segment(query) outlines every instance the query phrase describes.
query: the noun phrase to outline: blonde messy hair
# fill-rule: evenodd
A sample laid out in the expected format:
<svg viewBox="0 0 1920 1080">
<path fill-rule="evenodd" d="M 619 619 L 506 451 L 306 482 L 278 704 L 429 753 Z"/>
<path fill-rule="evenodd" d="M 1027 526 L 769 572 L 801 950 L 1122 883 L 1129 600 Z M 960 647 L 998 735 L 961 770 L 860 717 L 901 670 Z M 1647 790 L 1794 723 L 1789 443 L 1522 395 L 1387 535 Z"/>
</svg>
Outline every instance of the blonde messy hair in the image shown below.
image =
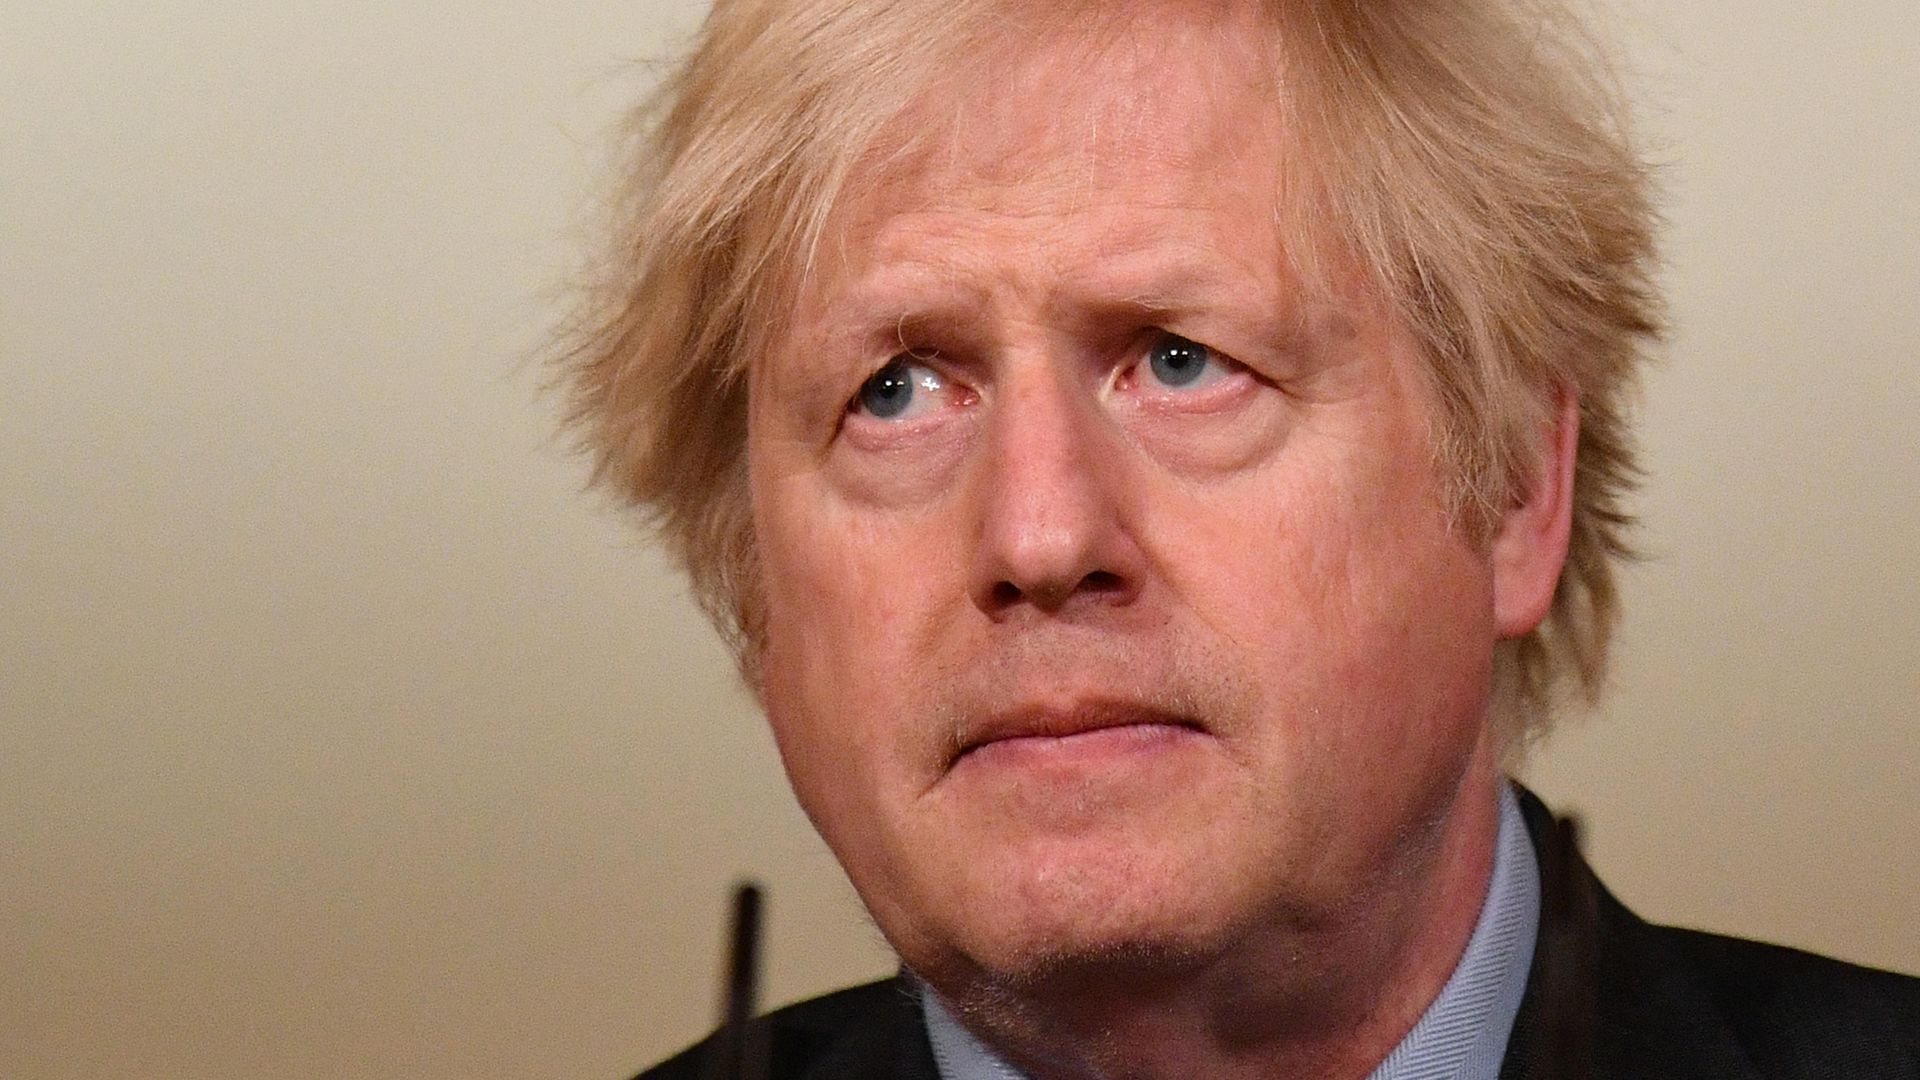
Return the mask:
<svg viewBox="0 0 1920 1080">
<path fill-rule="evenodd" d="M 1627 554 L 1624 497 L 1636 472 L 1625 410 L 1637 366 L 1659 327 L 1648 182 L 1599 59 L 1569 14 L 1545 0 L 1250 0 L 1266 15 L 1290 154 L 1275 164 L 1297 248 L 1358 274 L 1406 322 L 1424 351 L 1443 412 L 1434 443 L 1460 529 L 1484 539 L 1524 490 L 1560 393 L 1577 394 L 1581 421 L 1569 559 L 1545 623 L 1497 654 L 1495 720 L 1511 747 L 1545 728 L 1562 687 L 1596 698 L 1617 610 L 1615 566 Z M 647 514 L 754 685 L 761 596 L 746 479 L 746 365 L 776 333 L 854 165 L 879 152 L 890 122 L 935 85 L 933 72 L 966 72 L 986 49 L 1068 27 L 1097 12 L 1108 26 L 1126 21 L 1122 3 L 1038 4 L 1016 0 L 716 0 L 695 48 L 632 119 L 611 250 L 569 329 L 561 364 L 573 428 L 595 463 L 595 479 Z M 1310 254 L 1296 270 L 1322 281 Z"/>
</svg>

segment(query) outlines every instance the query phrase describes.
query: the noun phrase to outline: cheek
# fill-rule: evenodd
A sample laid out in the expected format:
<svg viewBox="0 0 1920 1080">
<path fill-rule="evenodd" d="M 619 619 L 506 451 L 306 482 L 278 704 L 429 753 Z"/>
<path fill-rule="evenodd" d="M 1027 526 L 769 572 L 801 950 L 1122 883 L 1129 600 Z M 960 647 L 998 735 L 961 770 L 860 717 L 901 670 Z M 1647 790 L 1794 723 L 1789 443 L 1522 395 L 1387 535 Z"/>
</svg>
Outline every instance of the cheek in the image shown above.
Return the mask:
<svg viewBox="0 0 1920 1080">
<path fill-rule="evenodd" d="M 1263 776 L 1275 816 L 1302 823 L 1331 880 L 1348 881 L 1367 870 L 1407 821 L 1423 818 L 1454 788 L 1481 730 L 1491 674 L 1491 581 L 1470 550 L 1448 533 L 1438 507 L 1421 508 L 1420 487 L 1383 480 L 1371 488 L 1355 485 L 1353 472 L 1298 474 L 1217 516 L 1190 512 L 1183 569 L 1195 612 L 1239 658 L 1257 688 L 1256 719 L 1239 732 L 1244 752 Z M 1319 832 L 1337 827 L 1347 840 Z"/>
<path fill-rule="evenodd" d="M 1300 707 L 1281 710 L 1296 717 L 1347 711 L 1351 720 L 1331 736 L 1377 724 L 1404 723 L 1412 717 L 1389 715 L 1395 702 L 1468 712 L 1491 655 L 1491 578 L 1484 559 L 1449 529 L 1436 492 L 1414 454 L 1361 455 L 1329 453 L 1315 461 L 1301 445 L 1286 463 L 1164 517 L 1165 539 L 1153 546 L 1177 589 L 1195 598 L 1194 610 L 1222 640 L 1239 642 L 1263 676 L 1269 696 L 1284 696 Z"/>
<path fill-rule="evenodd" d="M 814 662 L 866 667 L 903 641 L 903 631 L 928 602 L 932 579 L 942 565 L 930 544 L 899 529 L 877 526 L 869 516 L 849 511 L 831 495 L 795 491 L 772 520 L 762 517 L 761 541 L 770 638 L 784 641 L 788 652 L 817 658 Z"/>
<path fill-rule="evenodd" d="M 777 740 L 804 801 L 820 774 L 832 774 L 839 788 L 855 773 L 885 773 L 917 752 L 907 722 L 925 691 L 930 613 L 951 584 L 939 575 L 952 558 L 934 549 L 940 532 L 880 526 L 827 493 L 799 481 L 756 489 L 756 513 L 767 602 L 763 662 L 767 704 Z"/>
</svg>

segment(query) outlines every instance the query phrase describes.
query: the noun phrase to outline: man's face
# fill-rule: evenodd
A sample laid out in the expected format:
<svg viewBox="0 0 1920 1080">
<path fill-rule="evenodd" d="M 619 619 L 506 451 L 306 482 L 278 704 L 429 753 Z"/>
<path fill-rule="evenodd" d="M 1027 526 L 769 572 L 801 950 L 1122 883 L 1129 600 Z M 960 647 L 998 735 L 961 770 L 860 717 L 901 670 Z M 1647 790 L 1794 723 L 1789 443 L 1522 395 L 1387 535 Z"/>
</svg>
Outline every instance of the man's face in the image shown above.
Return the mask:
<svg viewBox="0 0 1920 1080">
<path fill-rule="evenodd" d="M 1436 408 L 1408 335 L 1365 300 L 1313 301 L 1290 276 L 1276 217 L 1277 163 L 1287 151 L 1252 31 L 1167 24 L 1097 47 L 1064 42 L 992 66 L 991 85 L 920 109 L 907 122 L 946 126 L 910 164 L 868 174 L 834 220 L 788 335 L 752 372 L 749 443 L 752 497 L 766 593 L 763 696 L 794 789 L 902 958 L 919 970 L 1034 977 L 1079 959 L 1211 957 L 1267 926 L 1325 924 L 1415 856 L 1470 769 L 1493 770 L 1482 723 L 1495 635 L 1489 557 L 1449 527 L 1432 453 Z"/>
</svg>

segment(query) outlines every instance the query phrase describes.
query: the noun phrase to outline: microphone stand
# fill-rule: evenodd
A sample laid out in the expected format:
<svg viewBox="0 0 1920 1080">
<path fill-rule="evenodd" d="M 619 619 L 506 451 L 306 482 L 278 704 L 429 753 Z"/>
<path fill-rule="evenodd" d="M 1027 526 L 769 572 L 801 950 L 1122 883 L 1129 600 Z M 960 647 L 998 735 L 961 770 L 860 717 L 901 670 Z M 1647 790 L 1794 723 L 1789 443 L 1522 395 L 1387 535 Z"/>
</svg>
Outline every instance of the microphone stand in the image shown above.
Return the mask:
<svg viewBox="0 0 1920 1080">
<path fill-rule="evenodd" d="M 762 892 L 757 884 L 747 881 L 737 886 L 733 895 L 733 915 L 728 958 L 728 977 L 722 1004 L 721 1028 L 710 1046 L 702 1071 L 703 1080 L 767 1080 L 769 1065 L 765 1029 L 752 1023 L 757 1010 Z"/>
</svg>

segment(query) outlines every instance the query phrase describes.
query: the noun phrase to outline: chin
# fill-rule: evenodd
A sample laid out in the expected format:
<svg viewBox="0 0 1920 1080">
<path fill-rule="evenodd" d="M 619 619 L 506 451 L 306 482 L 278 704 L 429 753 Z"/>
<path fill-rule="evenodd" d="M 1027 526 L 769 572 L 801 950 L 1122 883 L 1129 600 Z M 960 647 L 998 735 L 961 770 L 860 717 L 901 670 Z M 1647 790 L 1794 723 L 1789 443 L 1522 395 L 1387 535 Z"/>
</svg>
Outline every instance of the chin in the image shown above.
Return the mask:
<svg viewBox="0 0 1920 1080">
<path fill-rule="evenodd" d="M 1124 987 L 1131 995 L 1154 983 L 1181 980 L 1209 967 L 1224 953 L 1216 939 L 1191 932 L 1191 927 L 1139 926 L 1127 932 L 1088 933 L 1077 937 L 1055 932 L 1003 952 L 996 966 L 982 969 L 994 984 L 1030 996 L 1097 994 L 1104 987 Z"/>
<path fill-rule="evenodd" d="M 1105 980 L 1119 980 L 1137 989 L 1156 980 L 1178 978 L 1209 966 L 1243 937 L 1253 919 L 1233 916 L 1233 894 L 1199 889 L 1190 884 L 1228 875 L 1198 873 L 1199 868 L 1179 867 L 1180 873 L 1153 872 L 1146 864 L 1159 860 L 1084 854 L 1070 863 L 1057 851 L 1054 858 L 969 883 L 957 892 L 972 900 L 951 909 L 956 922 L 939 935 L 949 946 L 925 958 L 934 970 L 924 970 L 908 956 L 908 964 L 938 986 L 949 972 L 965 981 L 982 980 L 1003 990 L 1045 994 L 1050 991 L 1081 993 L 1098 989 Z"/>
</svg>

